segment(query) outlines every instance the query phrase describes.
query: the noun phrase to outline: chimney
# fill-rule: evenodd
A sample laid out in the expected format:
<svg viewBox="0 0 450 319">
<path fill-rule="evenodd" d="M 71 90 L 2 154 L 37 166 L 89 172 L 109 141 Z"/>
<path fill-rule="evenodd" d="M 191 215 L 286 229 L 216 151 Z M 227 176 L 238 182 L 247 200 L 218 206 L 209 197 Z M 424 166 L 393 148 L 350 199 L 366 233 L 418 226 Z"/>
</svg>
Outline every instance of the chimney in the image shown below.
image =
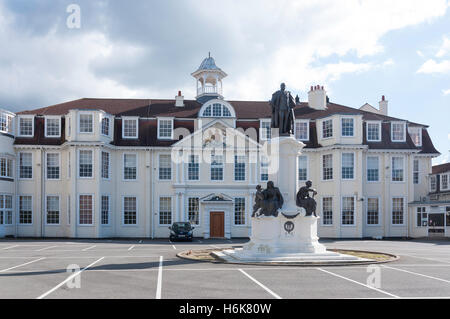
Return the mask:
<svg viewBox="0 0 450 319">
<path fill-rule="evenodd" d="M 326 92 L 323 86 L 315 85 L 317 86 L 311 86 L 311 89 L 309 93 L 308 91 L 308 103 L 309 107 L 319 110 L 325 110 L 327 107 L 327 97 Z"/>
<path fill-rule="evenodd" d="M 181 91 L 178 91 L 178 95 L 175 98 L 175 107 L 184 107 L 184 96 L 181 95 Z"/>
<path fill-rule="evenodd" d="M 383 115 L 388 115 L 388 101 L 386 100 L 384 95 L 383 94 L 381 101 L 379 103 L 379 113 Z"/>
</svg>

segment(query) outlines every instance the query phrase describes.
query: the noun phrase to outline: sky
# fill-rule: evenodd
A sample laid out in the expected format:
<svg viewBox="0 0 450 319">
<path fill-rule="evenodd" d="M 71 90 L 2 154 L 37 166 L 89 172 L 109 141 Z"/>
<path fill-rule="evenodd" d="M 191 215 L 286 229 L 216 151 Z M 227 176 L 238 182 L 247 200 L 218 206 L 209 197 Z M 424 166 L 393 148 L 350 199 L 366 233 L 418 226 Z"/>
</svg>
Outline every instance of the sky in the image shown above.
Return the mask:
<svg viewBox="0 0 450 319">
<path fill-rule="evenodd" d="M 195 97 L 195 81 L 190 75 L 210 52 L 217 65 L 229 75 L 223 82 L 225 100 L 268 100 L 281 82 L 285 82 L 288 90 L 305 102 L 310 85 L 324 85 L 332 102 L 358 108 L 366 103 L 377 107 L 383 94 L 389 102 L 389 115 L 430 126 L 428 130 L 436 147 L 443 155 L 433 160 L 434 165 L 450 161 L 450 0 L 301 0 L 297 1 L 277 0 L 167 0 L 163 1 L 149 0 L 0 0 L 0 108 L 15 111 L 38 108 L 84 97 L 135 98 L 173 98 L 180 89 L 187 100 Z M 73 3 L 79 7 L 79 20 L 73 19 Z M 79 22 L 79 28 L 74 27 L 74 21 Z"/>
</svg>

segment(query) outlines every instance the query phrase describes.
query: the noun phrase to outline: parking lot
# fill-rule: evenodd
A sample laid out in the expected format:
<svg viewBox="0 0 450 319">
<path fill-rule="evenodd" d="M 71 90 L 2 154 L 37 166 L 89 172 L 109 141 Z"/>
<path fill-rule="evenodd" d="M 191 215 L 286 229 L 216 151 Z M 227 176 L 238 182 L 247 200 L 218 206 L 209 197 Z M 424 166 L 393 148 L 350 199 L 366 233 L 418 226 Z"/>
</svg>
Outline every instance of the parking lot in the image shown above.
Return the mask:
<svg viewBox="0 0 450 319">
<path fill-rule="evenodd" d="M 205 298 L 283 299 L 294 298 L 450 298 L 450 241 L 435 241 L 421 240 L 399 241 L 326 240 L 320 241 L 330 248 L 359 249 L 392 253 L 400 256 L 399 260 L 391 263 L 379 265 L 379 269 L 359 266 L 308 267 L 236 265 L 191 261 L 178 258 L 175 253 L 185 250 L 238 246 L 247 240 L 203 240 L 195 239 L 194 242 L 171 242 L 164 240 L 0 240 L 0 298 L 174 298 L 178 299 Z M 371 281 L 367 279 L 373 274 L 377 275 L 378 281 Z"/>
</svg>

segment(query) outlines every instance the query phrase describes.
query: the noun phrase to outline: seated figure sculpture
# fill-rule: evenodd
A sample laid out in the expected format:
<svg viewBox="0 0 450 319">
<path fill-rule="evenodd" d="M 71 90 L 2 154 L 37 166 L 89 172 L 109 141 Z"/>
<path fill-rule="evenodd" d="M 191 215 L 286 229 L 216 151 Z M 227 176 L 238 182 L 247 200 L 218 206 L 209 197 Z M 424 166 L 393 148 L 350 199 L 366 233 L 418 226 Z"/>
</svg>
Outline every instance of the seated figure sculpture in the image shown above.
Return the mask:
<svg viewBox="0 0 450 319">
<path fill-rule="evenodd" d="M 275 187 L 273 182 L 269 181 L 267 184 L 267 189 L 263 190 L 259 184 L 256 188 L 257 190 L 255 197 L 255 204 L 253 210 L 252 217 L 264 215 L 265 216 L 271 216 L 278 217 L 278 210 L 283 206 L 284 200 L 279 189 Z"/>
<path fill-rule="evenodd" d="M 305 209 L 306 211 L 306 216 L 312 216 L 313 213 L 317 218 L 316 211 L 316 202 L 309 194 L 311 191 L 313 194 L 313 198 L 317 193 L 317 191 L 311 188 L 312 184 L 312 182 L 311 181 L 307 181 L 305 186 L 301 187 L 297 194 L 296 201 L 296 205 Z"/>
</svg>

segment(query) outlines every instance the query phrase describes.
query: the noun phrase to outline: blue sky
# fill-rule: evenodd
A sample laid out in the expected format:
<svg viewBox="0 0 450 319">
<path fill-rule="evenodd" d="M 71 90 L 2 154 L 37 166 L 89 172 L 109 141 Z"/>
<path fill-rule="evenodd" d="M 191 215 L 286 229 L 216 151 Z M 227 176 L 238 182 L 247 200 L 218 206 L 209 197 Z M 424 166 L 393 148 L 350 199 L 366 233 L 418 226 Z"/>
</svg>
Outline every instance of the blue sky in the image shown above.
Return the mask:
<svg viewBox="0 0 450 319">
<path fill-rule="evenodd" d="M 309 86 L 319 84 L 325 86 L 332 101 L 353 107 L 359 107 L 365 103 L 377 106 L 382 94 L 389 100 L 389 115 L 429 125 L 429 131 L 436 147 L 442 154 L 434 163 L 450 161 L 450 0 L 444 0 L 313 0 L 290 1 L 250 0 L 244 1 L 190 0 L 148 1 L 92 0 L 66 1 L 0 0 L 0 108 L 16 111 L 50 105 L 83 97 L 172 98 L 180 89 L 187 98 L 194 98 L 195 82 L 190 76 L 210 50 L 220 67 L 230 75 L 224 81 L 225 99 L 268 100 L 281 81 L 286 83 L 288 88 L 305 102 Z M 81 29 L 67 28 L 67 5 L 77 3 L 81 10 Z"/>
</svg>

